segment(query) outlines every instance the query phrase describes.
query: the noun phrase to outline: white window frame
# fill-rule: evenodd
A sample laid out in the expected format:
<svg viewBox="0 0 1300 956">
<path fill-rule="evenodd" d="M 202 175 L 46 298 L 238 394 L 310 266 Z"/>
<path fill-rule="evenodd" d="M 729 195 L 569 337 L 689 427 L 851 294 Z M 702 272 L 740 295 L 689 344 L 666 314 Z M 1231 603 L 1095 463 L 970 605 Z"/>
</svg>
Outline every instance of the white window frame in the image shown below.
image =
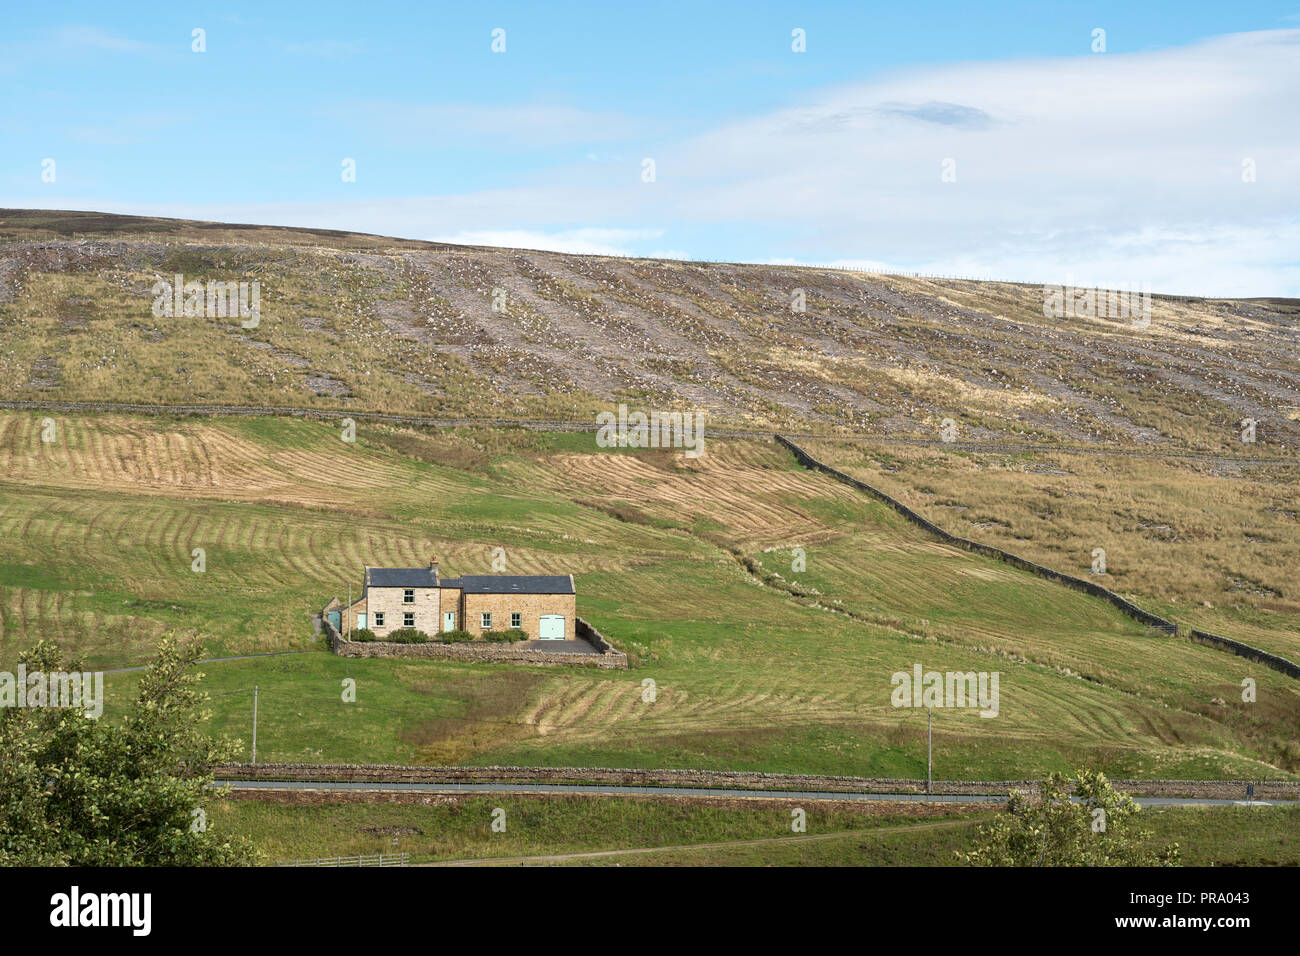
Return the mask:
<svg viewBox="0 0 1300 956">
<path fill-rule="evenodd" d="M 414 589 L 404 589 L 403 598 L 403 604 L 415 604 L 415 593 Z"/>
<path fill-rule="evenodd" d="M 385 612 L 374 612 L 373 617 L 373 625 L 376 627 L 384 627 Z"/>
<path fill-rule="evenodd" d="M 403 617 L 403 627 L 415 627 L 415 616 L 414 612 L 404 612 Z"/>
<path fill-rule="evenodd" d="M 481 629 L 485 630 L 492 629 L 492 612 L 481 612 Z"/>
<path fill-rule="evenodd" d="M 522 627 L 522 612 L 511 612 L 511 629 L 518 629 Z"/>
</svg>

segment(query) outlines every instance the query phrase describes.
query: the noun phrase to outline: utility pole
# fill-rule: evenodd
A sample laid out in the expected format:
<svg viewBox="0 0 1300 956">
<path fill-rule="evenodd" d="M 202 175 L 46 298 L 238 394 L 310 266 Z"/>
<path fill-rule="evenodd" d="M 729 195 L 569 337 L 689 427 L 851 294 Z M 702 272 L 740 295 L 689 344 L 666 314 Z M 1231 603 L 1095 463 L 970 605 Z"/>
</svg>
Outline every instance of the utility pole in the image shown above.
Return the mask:
<svg viewBox="0 0 1300 956">
<path fill-rule="evenodd" d="M 348 605 L 344 612 L 347 616 L 346 627 L 346 631 L 347 639 L 350 640 L 351 610 L 352 605 L 351 596 L 351 582 L 349 578 L 348 589 Z"/>
<path fill-rule="evenodd" d="M 252 765 L 256 764 L 257 721 L 258 703 L 258 688 L 255 684 L 254 693 L 253 722 L 252 741 Z"/>
<path fill-rule="evenodd" d="M 927 794 L 931 793 L 932 781 L 932 707 L 927 708 L 927 786 L 926 790 Z"/>
</svg>

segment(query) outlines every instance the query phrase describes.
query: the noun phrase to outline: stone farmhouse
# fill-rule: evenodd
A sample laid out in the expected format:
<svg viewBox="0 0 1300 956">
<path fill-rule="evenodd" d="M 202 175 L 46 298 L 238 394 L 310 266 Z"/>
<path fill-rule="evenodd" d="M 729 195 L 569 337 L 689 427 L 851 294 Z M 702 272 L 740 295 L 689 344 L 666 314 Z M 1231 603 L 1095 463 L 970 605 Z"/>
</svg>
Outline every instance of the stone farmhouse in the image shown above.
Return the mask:
<svg viewBox="0 0 1300 956">
<path fill-rule="evenodd" d="M 335 599 L 324 611 L 342 633 L 368 628 L 381 640 L 393 630 L 414 627 L 432 636 L 442 631 L 464 630 L 478 639 L 491 630 L 523 629 L 532 640 L 575 640 L 576 594 L 573 575 L 463 575 L 457 578 L 440 578 L 436 557 L 424 568 L 365 568 L 364 588 L 360 598 L 347 607 Z"/>
</svg>

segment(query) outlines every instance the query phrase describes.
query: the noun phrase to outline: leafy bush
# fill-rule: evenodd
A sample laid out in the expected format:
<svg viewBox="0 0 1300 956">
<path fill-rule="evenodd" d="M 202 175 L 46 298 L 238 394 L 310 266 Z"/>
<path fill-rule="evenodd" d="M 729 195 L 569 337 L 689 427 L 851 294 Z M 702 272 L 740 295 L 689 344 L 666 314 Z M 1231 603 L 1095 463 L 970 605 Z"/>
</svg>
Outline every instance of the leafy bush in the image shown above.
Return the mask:
<svg viewBox="0 0 1300 956">
<path fill-rule="evenodd" d="M 455 643 L 473 641 L 473 635 L 466 631 L 457 629 L 458 630 L 445 631 L 440 634 L 440 640 L 444 643 Z"/>
<path fill-rule="evenodd" d="M 1016 791 L 1009 796 L 1008 813 L 998 815 L 991 824 L 981 827 L 970 852 L 957 851 L 958 860 L 976 866 L 1180 866 L 1181 850 L 1177 843 L 1161 847 L 1151 845 L 1152 831 L 1140 827 L 1140 807 L 1129 795 L 1114 790 L 1112 783 L 1100 772 L 1081 769 L 1071 779 L 1056 771 L 1044 781 L 1038 796 Z"/>
<path fill-rule="evenodd" d="M 413 627 L 403 628 L 392 631 L 387 635 L 386 640 L 390 642 L 408 644 L 424 643 L 428 642 L 428 636 L 425 632 Z"/>
<path fill-rule="evenodd" d="M 483 636 L 486 641 L 493 642 L 514 642 L 525 641 L 529 639 L 528 634 L 521 629 L 515 628 L 498 631 L 485 631 Z"/>
<path fill-rule="evenodd" d="M 0 707 L 0 867 L 155 867 L 246 866 L 259 862 L 259 854 L 247 840 L 222 827 L 192 829 L 192 808 L 212 805 L 213 766 L 232 759 L 240 750 L 238 742 L 209 739 L 203 721 L 207 695 L 199 690 L 195 665 L 203 653 L 202 642 L 182 644 L 165 634 L 151 666 L 143 670 L 134 698 L 112 719 L 97 720 L 78 707 Z M 81 663 L 66 660 L 56 645 L 43 640 L 16 658 L 32 672 L 82 671 Z"/>
<path fill-rule="evenodd" d="M 373 631 L 368 628 L 364 628 L 352 632 L 350 639 L 357 642 L 372 642 L 377 640 L 377 637 Z"/>
</svg>

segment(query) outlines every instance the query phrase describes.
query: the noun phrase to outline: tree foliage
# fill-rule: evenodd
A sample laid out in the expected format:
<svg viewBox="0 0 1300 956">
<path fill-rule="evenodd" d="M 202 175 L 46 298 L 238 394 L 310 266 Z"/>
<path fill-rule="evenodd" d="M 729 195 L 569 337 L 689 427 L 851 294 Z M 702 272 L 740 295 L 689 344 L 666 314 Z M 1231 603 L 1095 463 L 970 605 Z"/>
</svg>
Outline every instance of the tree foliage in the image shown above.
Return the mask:
<svg viewBox="0 0 1300 956">
<path fill-rule="evenodd" d="M 980 829 L 974 850 L 957 855 L 966 864 L 984 866 L 1178 866 L 1180 850 L 1177 844 L 1162 848 L 1150 847 L 1151 831 L 1142 829 L 1139 822 L 1140 807 L 1129 795 L 1117 792 L 1101 772 L 1080 770 L 1071 778 L 1055 772 L 1044 781 L 1040 794 L 1011 793 L 1006 813 Z"/>
<path fill-rule="evenodd" d="M 253 863 L 255 852 L 245 840 L 222 838 L 206 826 L 206 813 L 220 793 L 212 788 L 211 765 L 233 757 L 233 743 L 211 739 L 200 727 L 208 715 L 202 708 L 207 699 L 195 686 L 202 675 L 191 670 L 202 649 L 196 644 L 182 644 L 167 636 L 160 644 L 157 656 L 142 678 L 135 698 L 119 721 L 89 718 L 80 709 L 44 707 L 0 709 L 0 865 L 168 866 L 237 865 Z M 76 663 L 64 664 L 57 645 L 43 640 L 20 657 L 29 672 L 82 671 Z"/>
</svg>

